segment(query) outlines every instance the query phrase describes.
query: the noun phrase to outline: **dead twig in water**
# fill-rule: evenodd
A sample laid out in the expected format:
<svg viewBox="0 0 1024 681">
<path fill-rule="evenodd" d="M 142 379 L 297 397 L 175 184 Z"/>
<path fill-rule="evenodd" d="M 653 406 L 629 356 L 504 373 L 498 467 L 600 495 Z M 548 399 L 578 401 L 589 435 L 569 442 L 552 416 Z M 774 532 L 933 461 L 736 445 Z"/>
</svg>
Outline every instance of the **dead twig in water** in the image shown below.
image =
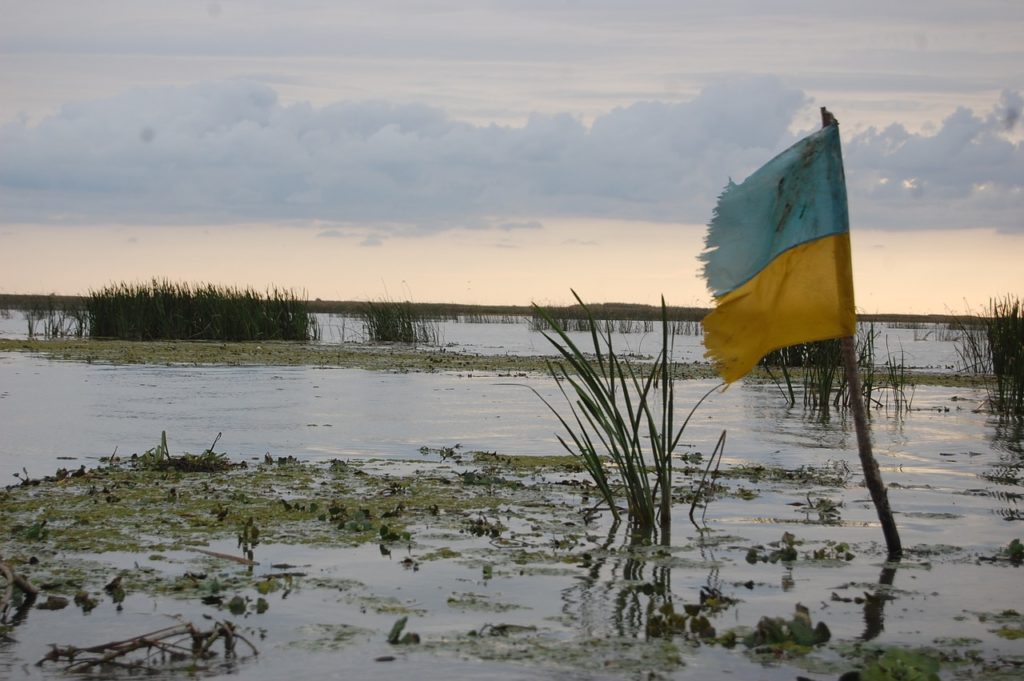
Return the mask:
<svg viewBox="0 0 1024 681">
<path fill-rule="evenodd" d="M 28 579 L 18 574 L 6 563 L 0 560 L 0 572 L 4 577 L 6 581 L 6 586 L 2 596 L 0 596 L 0 613 L 5 613 L 13 598 L 15 587 L 19 588 L 28 598 L 35 598 L 39 593 L 39 589 L 32 584 Z"/>
<path fill-rule="evenodd" d="M 193 551 L 217 558 L 233 561 L 246 566 L 254 566 L 259 564 L 259 563 L 248 558 L 239 556 L 197 548 L 194 548 Z"/>
<path fill-rule="evenodd" d="M 210 631 L 201 631 L 190 623 L 186 622 L 127 639 L 88 647 L 62 646 L 54 645 L 49 653 L 35 664 L 40 667 L 46 662 L 68 661 L 65 671 L 88 671 L 94 668 L 111 665 L 135 668 L 151 668 L 146 662 L 153 652 L 167 656 L 173 661 L 189 659 L 208 659 L 216 655 L 209 650 L 219 639 L 224 641 L 225 657 L 234 657 L 237 640 L 243 641 L 248 646 L 254 656 L 259 652 L 250 641 L 236 631 L 231 622 L 215 622 Z M 140 660 L 125 660 L 126 656 L 138 650 L 146 650 L 146 655 Z"/>
</svg>

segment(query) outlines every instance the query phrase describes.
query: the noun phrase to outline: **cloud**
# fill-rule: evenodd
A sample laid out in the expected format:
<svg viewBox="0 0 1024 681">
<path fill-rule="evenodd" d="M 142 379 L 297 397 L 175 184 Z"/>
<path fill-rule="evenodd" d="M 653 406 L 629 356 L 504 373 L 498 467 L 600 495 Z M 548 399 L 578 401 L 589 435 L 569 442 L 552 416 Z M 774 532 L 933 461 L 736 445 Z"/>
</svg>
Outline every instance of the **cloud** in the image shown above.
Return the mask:
<svg viewBox="0 0 1024 681">
<path fill-rule="evenodd" d="M 504 231 L 531 230 L 536 230 L 543 229 L 543 224 L 537 220 L 528 220 L 530 221 L 514 222 L 506 222 L 496 225 L 497 228 Z"/>
<path fill-rule="evenodd" d="M 572 114 L 533 115 L 522 126 L 479 125 L 457 120 L 441 109 L 420 104 L 351 100 L 317 108 L 307 103 L 284 104 L 270 85 L 240 80 L 132 90 L 108 99 L 70 104 L 35 125 L 22 121 L 0 127 L 0 220 L 12 223 L 154 224 L 271 222 L 309 224 L 317 221 L 375 229 L 377 235 L 428 233 L 454 228 L 539 228 L 541 218 L 561 216 L 703 223 L 729 177 L 740 180 L 795 139 L 789 131 L 796 115 L 805 112 L 810 98 L 771 76 L 721 79 L 687 102 L 643 101 L 609 111 L 587 125 Z M 931 135 L 911 134 L 900 124 L 864 131 L 845 143 L 852 216 L 862 224 L 895 228 L 984 226 L 1023 230 L 1024 151 L 1015 137 L 1021 105 L 1020 93 L 1007 92 L 987 115 L 960 108 Z"/>
<path fill-rule="evenodd" d="M 961 107 L 947 117 L 933 135 L 911 134 L 900 124 L 893 124 L 882 130 L 870 129 L 856 136 L 846 144 L 845 155 L 852 216 L 855 221 L 859 218 L 874 226 L 936 228 L 967 227 L 994 227 L 1007 231 L 1024 231 L 1024 145 L 1013 137 L 1022 106 L 1021 94 L 1005 91 L 990 113 L 984 117 Z"/>
</svg>

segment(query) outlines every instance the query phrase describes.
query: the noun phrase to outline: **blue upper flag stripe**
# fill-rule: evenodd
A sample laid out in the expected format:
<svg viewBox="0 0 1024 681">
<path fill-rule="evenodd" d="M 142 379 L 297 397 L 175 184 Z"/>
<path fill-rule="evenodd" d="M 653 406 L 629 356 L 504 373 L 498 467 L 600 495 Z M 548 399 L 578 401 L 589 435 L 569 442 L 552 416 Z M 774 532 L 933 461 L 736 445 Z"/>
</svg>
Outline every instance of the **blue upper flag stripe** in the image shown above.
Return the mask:
<svg viewBox="0 0 1024 681">
<path fill-rule="evenodd" d="M 718 297 L 732 291 L 750 280 L 782 253 L 796 246 L 821 238 L 848 232 L 849 222 L 838 126 L 830 125 L 805 138 L 778 155 L 738 185 L 730 182 L 720 197 L 705 242 L 706 250 L 700 257 L 704 262 L 704 275 L 713 294 Z"/>
</svg>

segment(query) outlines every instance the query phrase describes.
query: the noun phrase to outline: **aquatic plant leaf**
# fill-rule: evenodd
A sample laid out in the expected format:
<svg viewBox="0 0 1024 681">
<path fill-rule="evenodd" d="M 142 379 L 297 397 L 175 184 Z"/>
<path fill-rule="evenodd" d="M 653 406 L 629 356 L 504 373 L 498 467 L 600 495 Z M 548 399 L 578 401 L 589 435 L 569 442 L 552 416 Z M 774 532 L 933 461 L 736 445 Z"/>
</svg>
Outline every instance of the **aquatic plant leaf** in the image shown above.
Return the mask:
<svg viewBox="0 0 1024 681">
<path fill-rule="evenodd" d="M 228 603 L 228 610 L 234 615 L 239 616 L 245 614 L 247 607 L 246 600 L 240 596 L 234 596 Z"/>
<path fill-rule="evenodd" d="M 1020 539 L 1014 539 L 1009 544 L 1005 550 L 1005 553 L 1010 562 L 1016 564 L 1020 564 L 1024 559 L 1024 543 L 1022 543 Z"/>
<path fill-rule="evenodd" d="M 939 661 L 924 653 L 916 651 L 896 649 L 889 649 L 880 658 L 870 663 L 861 674 L 862 681 L 939 681 Z"/>
<path fill-rule="evenodd" d="M 408 616 L 403 616 L 394 623 L 389 633 L 387 640 L 389 644 L 397 644 L 400 642 L 401 636 L 408 619 Z"/>
<path fill-rule="evenodd" d="M 801 604 L 796 604 L 794 615 L 788 622 L 782 618 L 762 617 L 754 630 L 744 638 L 744 644 L 748 647 L 754 648 L 767 645 L 771 646 L 793 644 L 800 646 L 809 647 L 827 642 L 831 636 L 830 630 L 822 621 L 812 628 L 809 610 Z"/>
</svg>

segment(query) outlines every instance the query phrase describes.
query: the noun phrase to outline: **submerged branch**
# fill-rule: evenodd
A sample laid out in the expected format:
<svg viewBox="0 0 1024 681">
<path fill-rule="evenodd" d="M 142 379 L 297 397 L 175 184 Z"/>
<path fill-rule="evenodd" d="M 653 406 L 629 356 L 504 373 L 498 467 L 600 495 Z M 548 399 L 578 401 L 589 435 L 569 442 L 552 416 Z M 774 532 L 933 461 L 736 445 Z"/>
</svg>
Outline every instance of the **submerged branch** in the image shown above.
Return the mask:
<svg viewBox="0 0 1024 681">
<path fill-rule="evenodd" d="M 130 638 L 87 647 L 65 646 L 54 645 L 46 656 L 37 662 L 38 667 L 47 662 L 67 661 L 65 671 L 88 671 L 98 667 L 111 665 L 149 668 L 142 660 L 134 661 L 122 659 L 138 650 L 150 651 L 154 649 L 170 656 L 173 660 L 192 659 L 207 659 L 215 655 L 209 649 L 219 640 L 224 640 L 225 656 L 234 656 L 237 639 L 244 642 L 255 656 L 259 652 L 250 641 L 236 631 L 234 625 L 229 622 L 215 622 L 211 629 L 203 632 L 187 621 L 182 623 Z"/>
<path fill-rule="evenodd" d="M 0 560 L 0 572 L 4 577 L 6 581 L 6 585 L 2 596 L 0 596 L 0 613 L 4 613 L 13 599 L 15 586 L 30 598 L 36 597 L 39 593 L 39 589 L 32 584 L 28 579 L 16 573 L 10 565 Z"/>
</svg>

